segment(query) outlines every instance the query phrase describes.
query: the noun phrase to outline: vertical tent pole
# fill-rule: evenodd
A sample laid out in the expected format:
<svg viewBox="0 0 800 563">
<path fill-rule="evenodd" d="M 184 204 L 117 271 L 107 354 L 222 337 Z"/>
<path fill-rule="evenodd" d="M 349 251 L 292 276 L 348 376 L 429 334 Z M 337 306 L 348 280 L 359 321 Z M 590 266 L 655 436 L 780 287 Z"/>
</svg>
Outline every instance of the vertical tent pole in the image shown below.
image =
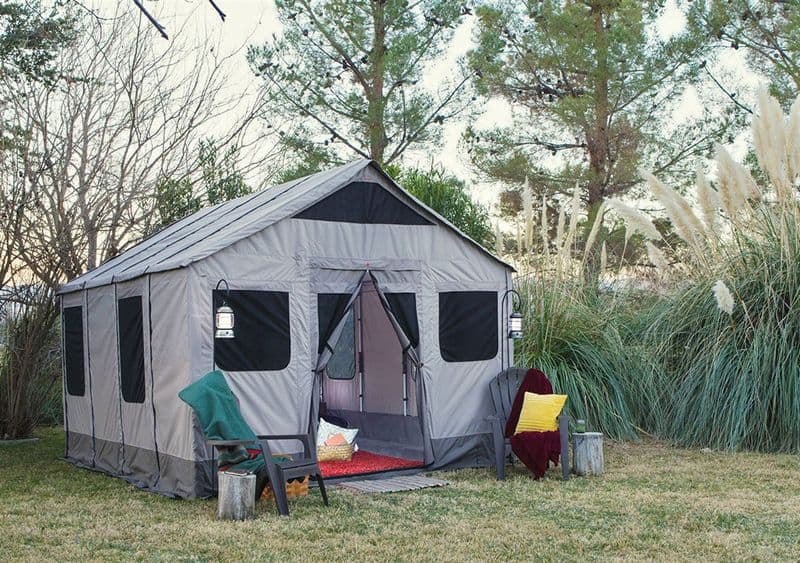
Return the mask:
<svg viewBox="0 0 800 563">
<path fill-rule="evenodd" d="M 408 395 L 407 372 L 407 355 L 405 351 L 403 351 L 402 362 L 403 391 L 403 416 L 408 416 Z"/>
<path fill-rule="evenodd" d="M 359 295 L 358 300 L 359 312 L 358 316 L 359 336 L 358 352 L 359 370 L 359 411 L 363 413 L 364 411 L 364 364 L 363 343 L 364 339 L 363 320 L 363 300 L 361 295 Z"/>
</svg>

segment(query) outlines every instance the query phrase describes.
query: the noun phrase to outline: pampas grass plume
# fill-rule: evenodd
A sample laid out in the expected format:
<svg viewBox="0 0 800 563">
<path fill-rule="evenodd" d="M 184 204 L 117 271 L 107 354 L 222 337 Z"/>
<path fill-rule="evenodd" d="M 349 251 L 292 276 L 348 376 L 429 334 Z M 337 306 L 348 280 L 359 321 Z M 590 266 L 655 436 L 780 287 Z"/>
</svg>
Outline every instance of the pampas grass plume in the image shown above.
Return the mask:
<svg viewBox="0 0 800 563">
<path fill-rule="evenodd" d="M 549 234 L 548 215 L 547 211 L 548 209 L 545 196 L 542 197 L 541 221 L 541 225 L 542 251 L 545 256 L 549 253 Z"/>
<path fill-rule="evenodd" d="M 716 152 L 716 159 L 720 189 L 720 195 L 723 207 L 730 218 L 734 219 L 740 210 L 750 208 L 746 200 L 750 197 L 759 199 L 760 195 L 755 182 L 750 173 L 733 159 L 724 147 L 718 146 Z"/>
<path fill-rule="evenodd" d="M 735 302 L 732 293 L 722 280 L 717 280 L 712 289 L 718 308 L 729 315 L 732 315 Z"/>
<path fill-rule="evenodd" d="M 564 207 L 560 207 L 556 233 L 556 240 L 555 242 L 557 250 L 561 247 L 565 233 L 566 223 L 566 215 Z"/>
<path fill-rule="evenodd" d="M 763 86 L 758 93 L 758 114 L 753 118 L 751 127 L 755 152 L 760 166 L 767 174 L 776 191 L 779 203 L 785 205 L 792 201 L 792 188 L 787 169 L 788 154 L 786 146 L 787 138 L 787 130 L 781 108 L 776 99 L 770 96 Z"/>
<path fill-rule="evenodd" d="M 565 260 L 570 254 L 570 249 L 572 246 L 577 231 L 577 227 L 581 209 L 580 192 L 579 184 L 576 182 L 571 202 L 570 211 L 570 219 L 567 231 L 562 246 L 561 251 Z"/>
<path fill-rule="evenodd" d="M 584 253 L 584 256 L 589 255 L 593 247 L 602 224 L 606 207 L 605 203 L 602 203 L 599 207 L 595 216 L 594 222 L 592 226 L 586 241 Z"/>
<path fill-rule="evenodd" d="M 606 243 L 604 240 L 601 248 L 600 259 L 600 273 L 606 272 L 607 267 L 607 250 Z"/>
<path fill-rule="evenodd" d="M 617 199 L 608 199 L 606 202 L 608 207 L 614 210 L 625 221 L 626 227 L 626 233 L 625 237 L 627 242 L 633 232 L 638 232 L 650 240 L 657 240 L 662 237 L 651 220 L 648 216 L 631 206 Z"/>
<path fill-rule="evenodd" d="M 710 231 L 715 232 L 717 227 L 718 210 L 722 208 L 722 203 L 719 193 L 711 187 L 706 176 L 701 163 L 698 161 L 696 169 L 696 180 L 697 196 L 704 222 L 706 226 Z"/>
<path fill-rule="evenodd" d="M 794 182 L 797 175 L 800 174 L 800 96 L 792 105 L 785 132 L 786 136 L 785 143 L 787 155 L 787 171 L 790 182 Z"/>
<path fill-rule="evenodd" d="M 651 173 L 643 171 L 642 174 L 656 197 L 663 206 L 677 233 L 686 243 L 696 249 L 702 246 L 704 238 L 705 228 L 686 200 L 674 190 L 663 183 Z"/>
</svg>

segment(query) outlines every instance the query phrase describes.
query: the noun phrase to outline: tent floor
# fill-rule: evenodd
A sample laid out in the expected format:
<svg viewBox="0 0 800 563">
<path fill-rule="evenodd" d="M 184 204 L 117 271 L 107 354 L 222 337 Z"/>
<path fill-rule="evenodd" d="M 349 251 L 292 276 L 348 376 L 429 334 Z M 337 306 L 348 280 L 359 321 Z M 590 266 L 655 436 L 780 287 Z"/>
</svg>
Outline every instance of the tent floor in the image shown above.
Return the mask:
<svg viewBox="0 0 800 563">
<path fill-rule="evenodd" d="M 366 451 L 362 449 L 354 453 L 350 461 L 323 461 L 319 462 L 323 478 L 331 478 L 378 473 L 400 469 L 406 469 L 424 466 L 424 462 L 420 460 L 407 459 L 383 455 Z"/>
</svg>

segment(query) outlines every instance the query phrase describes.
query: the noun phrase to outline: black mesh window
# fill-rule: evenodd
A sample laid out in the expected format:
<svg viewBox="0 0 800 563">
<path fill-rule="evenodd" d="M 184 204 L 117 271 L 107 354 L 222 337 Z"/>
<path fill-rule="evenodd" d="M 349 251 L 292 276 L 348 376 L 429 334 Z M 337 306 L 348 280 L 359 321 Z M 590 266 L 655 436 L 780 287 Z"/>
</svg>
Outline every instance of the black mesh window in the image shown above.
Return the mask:
<svg viewBox="0 0 800 563">
<path fill-rule="evenodd" d="M 356 370 L 355 355 L 355 330 L 353 310 L 352 307 L 346 314 L 343 321 L 344 325 L 339 339 L 334 347 L 331 357 L 327 365 L 327 374 L 330 379 L 352 379 L 355 375 Z"/>
<path fill-rule="evenodd" d="M 145 394 L 144 359 L 144 344 L 142 302 L 141 296 L 118 299 L 118 331 L 120 360 L 121 388 L 123 400 L 129 403 L 144 403 Z"/>
<path fill-rule="evenodd" d="M 234 339 L 214 338 L 214 357 L 216 365 L 223 370 L 232 371 L 271 371 L 282 370 L 288 366 L 291 354 L 289 320 L 289 292 L 258 291 L 252 290 L 231 290 L 228 294 L 223 290 L 213 292 L 214 312 L 224 299 L 234 312 Z"/>
<path fill-rule="evenodd" d="M 318 354 L 323 351 L 325 345 L 345 313 L 345 310 L 351 298 L 351 294 L 343 293 L 330 293 L 326 294 L 318 294 L 317 299 L 318 321 Z"/>
<path fill-rule="evenodd" d="M 64 351 L 65 355 L 66 386 L 68 394 L 74 396 L 84 396 L 85 390 L 83 335 L 82 307 L 76 306 L 63 308 Z"/>
<path fill-rule="evenodd" d="M 352 182 L 309 208 L 297 214 L 294 218 L 340 222 L 375 224 L 428 225 L 433 224 L 408 205 L 377 183 L 367 182 Z"/>
<path fill-rule="evenodd" d="M 419 331 L 417 314 L 416 309 L 416 301 L 414 293 L 386 293 L 385 296 L 392 313 L 409 339 L 412 346 L 417 349 L 419 343 Z"/>
<path fill-rule="evenodd" d="M 460 362 L 490 360 L 498 354 L 498 292 L 474 291 L 464 291 L 460 292 L 439 292 L 439 343 L 441 354 L 444 360 L 450 362 Z"/>
</svg>

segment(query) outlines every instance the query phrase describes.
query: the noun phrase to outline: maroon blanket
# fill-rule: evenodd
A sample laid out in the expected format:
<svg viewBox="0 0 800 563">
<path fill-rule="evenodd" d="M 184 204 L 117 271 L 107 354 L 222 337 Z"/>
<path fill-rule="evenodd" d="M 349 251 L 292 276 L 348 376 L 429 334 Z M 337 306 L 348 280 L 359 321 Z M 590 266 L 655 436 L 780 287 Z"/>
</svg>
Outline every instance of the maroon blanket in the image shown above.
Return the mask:
<svg viewBox="0 0 800 563">
<path fill-rule="evenodd" d="M 530 369 L 521 384 L 512 406 L 505 430 L 505 436 L 510 439 L 513 452 L 531 471 L 535 479 L 541 478 L 545 473 L 550 461 L 557 465 L 559 460 L 561 451 L 559 431 L 535 432 L 537 431 L 524 432 L 514 435 L 524 400 L 525 392 L 540 394 L 553 394 L 552 385 L 544 373 L 536 369 Z"/>
</svg>

